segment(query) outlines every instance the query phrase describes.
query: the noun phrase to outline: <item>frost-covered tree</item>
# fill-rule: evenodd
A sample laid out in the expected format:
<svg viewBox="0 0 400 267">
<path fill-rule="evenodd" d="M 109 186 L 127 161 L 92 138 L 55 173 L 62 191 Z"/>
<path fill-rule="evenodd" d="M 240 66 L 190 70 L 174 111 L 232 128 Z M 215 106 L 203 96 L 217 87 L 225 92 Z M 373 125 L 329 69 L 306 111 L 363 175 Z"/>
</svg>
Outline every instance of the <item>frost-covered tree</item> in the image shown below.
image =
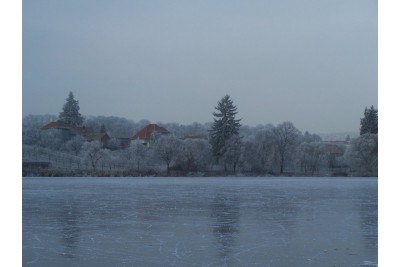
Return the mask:
<svg viewBox="0 0 400 267">
<path fill-rule="evenodd" d="M 107 170 L 109 171 L 117 169 L 122 169 L 124 166 L 124 162 L 123 155 L 120 150 L 115 150 L 115 151 L 108 149 L 102 149 L 102 156 L 98 162 L 98 168 L 100 168 L 103 170 Z"/>
<path fill-rule="evenodd" d="M 61 130 L 61 131 L 57 129 L 51 129 L 47 130 L 41 130 L 40 135 L 40 139 L 38 143 L 40 146 L 53 150 L 63 150 L 65 147 L 65 139 L 66 141 L 65 134 L 66 132 Z"/>
<path fill-rule="evenodd" d="M 181 149 L 179 150 L 176 162 L 176 168 L 185 172 L 191 172 L 198 171 L 197 160 L 197 150 L 195 146 L 195 141 L 189 140 L 187 140 L 182 143 Z"/>
<path fill-rule="evenodd" d="M 218 163 L 219 158 L 224 154 L 224 149 L 226 149 L 226 143 L 232 136 L 239 135 L 239 130 L 241 125 L 240 122 L 241 119 L 236 119 L 237 107 L 233 103 L 229 95 L 225 95 L 217 104 L 218 105 L 214 108 L 218 111 L 212 113 L 214 117 L 214 122 L 210 131 L 210 143 L 212 147 L 213 154 L 216 158 Z"/>
<path fill-rule="evenodd" d="M 362 175 L 377 175 L 378 171 L 378 135 L 376 134 L 366 133 L 357 138 L 353 139 L 350 146 L 347 150 L 345 154 L 345 158 L 348 163 L 353 170 Z"/>
<path fill-rule="evenodd" d="M 112 166 L 112 162 L 114 161 L 114 157 L 112 151 L 108 149 L 102 149 L 101 152 L 101 157 L 99 160 L 97 166 L 98 164 L 99 170 L 101 167 L 101 170 L 111 170 Z"/>
<path fill-rule="evenodd" d="M 259 163 L 258 162 L 258 158 L 256 154 L 257 149 L 255 148 L 257 147 L 255 142 L 253 141 L 255 140 L 248 140 L 243 142 L 242 146 L 243 148 L 242 152 L 243 162 L 243 168 L 244 170 L 258 173 L 261 172 L 261 168 Z"/>
<path fill-rule="evenodd" d="M 44 132 L 40 129 L 46 124 L 57 119 L 57 116 L 53 115 L 28 115 L 22 119 L 22 138 L 23 144 L 34 145 L 35 145 L 39 144 L 41 137 L 42 132 Z"/>
<path fill-rule="evenodd" d="M 274 126 L 272 125 L 266 125 L 264 126 L 260 125 L 255 127 L 241 127 L 244 128 L 248 128 L 243 138 L 243 142 L 242 161 L 244 169 L 256 173 L 264 174 L 267 172 L 271 172 L 273 169 L 274 157 L 275 153 L 274 138 L 273 132 Z"/>
<path fill-rule="evenodd" d="M 302 137 L 303 138 L 301 138 L 303 142 L 309 143 L 314 142 L 321 142 L 322 140 L 322 139 L 319 135 L 315 134 L 310 134 L 307 130 Z"/>
<path fill-rule="evenodd" d="M 364 113 L 364 117 L 362 119 L 361 117 L 361 122 L 360 135 L 366 134 L 367 133 L 374 134 L 378 134 L 378 110 L 373 108 L 375 107 L 374 106 L 370 106 L 372 107 L 368 109 L 366 106 Z"/>
<path fill-rule="evenodd" d="M 211 147 L 208 141 L 204 140 L 194 140 L 188 139 L 182 142 L 179 150 L 175 164 L 175 168 L 182 171 L 187 172 L 206 171 L 211 163 L 212 159 Z"/>
<path fill-rule="evenodd" d="M 195 158 L 198 171 L 207 171 L 209 167 L 212 162 L 212 151 L 211 146 L 207 140 L 194 140 L 190 143 L 192 143 L 192 147 L 195 153 Z"/>
<path fill-rule="evenodd" d="M 74 126 L 78 126 L 82 124 L 83 122 L 83 118 L 82 116 L 79 112 L 80 107 L 79 106 L 79 101 L 74 99 L 74 96 L 72 92 L 70 92 L 67 99 L 66 98 L 66 103 L 64 104 L 62 112 L 60 112 L 59 116 L 59 120 Z"/>
<path fill-rule="evenodd" d="M 142 144 L 140 140 L 136 140 L 131 143 L 131 144 L 127 149 L 130 167 L 138 172 L 140 172 L 146 164 L 147 163 L 148 155 L 148 149 Z"/>
<path fill-rule="evenodd" d="M 180 148 L 182 141 L 174 136 L 172 135 L 167 135 L 165 136 L 160 136 L 156 141 L 153 146 L 154 146 L 153 151 L 155 154 L 154 156 L 159 159 L 164 163 L 167 165 L 167 170 L 169 173 L 171 165 L 174 163 L 177 158 Z"/>
<path fill-rule="evenodd" d="M 122 147 L 120 145 L 121 143 L 117 138 L 113 137 L 106 143 L 106 148 L 110 149 L 111 150 L 116 150 Z"/>
<path fill-rule="evenodd" d="M 224 164 L 224 170 L 227 171 L 227 165 L 231 165 L 233 169 L 233 172 L 235 172 L 241 156 L 242 146 L 242 142 L 241 138 L 237 135 L 233 135 L 226 141 L 225 146 L 223 149 L 223 153 L 221 157 Z"/>
<path fill-rule="evenodd" d="M 288 159 L 298 144 L 300 139 L 301 133 L 291 122 L 284 122 L 273 129 L 274 144 L 277 158 L 280 171 L 281 175 L 284 171 L 284 169 Z"/>
<path fill-rule="evenodd" d="M 275 128 L 271 128 L 264 130 L 257 133 L 255 137 L 256 149 L 257 161 L 259 162 L 260 166 L 262 172 L 269 171 L 272 169 L 272 164 L 274 153 L 274 144 L 273 139 L 274 141 L 273 129 Z"/>
<path fill-rule="evenodd" d="M 81 149 L 84 142 L 85 142 L 85 138 L 79 135 L 76 135 L 70 140 L 66 143 L 66 149 L 72 152 L 76 155 L 78 155 Z"/>
<path fill-rule="evenodd" d="M 110 154 L 112 155 L 111 162 L 108 163 L 111 164 L 112 168 L 113 168 L 122 169 L 120 170 L 126 169 L 127 165 L 128 167 L 130 163 L 128 161 L 127 154 L 128 154 L 126 149 L 122 150 L 110 150 Z"/>
<path fill-rule="evenodd" d="M 322 164 L 324 159 L 325 159 L 325 154 L 323 146 L 324 145 L 320 142 L 310 142 L 312 143 L 303 142 L 299 147 L 299 157 L 300 166 L 305 175 L 309 174 L 314 175 L 315 172 L 318 171 Z"/>
<path fill-rule="evenodd" d="M 95 171 L 99 161 L 103 156 L 104 154 L 103 144 L 102 143 L 98 141 L 93 141 L 95 142 L 85 142 L 82 147 L 81 151 L 81 155 L 84 162 L 90 164 L 91 168 L 92 167 Z"/>
</svg>

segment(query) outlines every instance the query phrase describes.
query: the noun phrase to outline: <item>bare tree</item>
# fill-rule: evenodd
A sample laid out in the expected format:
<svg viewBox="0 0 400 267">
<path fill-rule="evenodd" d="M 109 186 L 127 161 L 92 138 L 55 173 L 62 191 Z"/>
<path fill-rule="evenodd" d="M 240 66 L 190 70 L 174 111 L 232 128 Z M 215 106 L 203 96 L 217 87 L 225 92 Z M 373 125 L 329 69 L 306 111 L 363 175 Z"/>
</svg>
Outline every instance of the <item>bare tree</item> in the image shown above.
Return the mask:
<svg viewBox="0 0 400 267">
<path fill-rule="evenodd" d="M 134 141 L 133 141 L 128 149 L 129 159 L 130 164 L 132 164 L 135 168 L 137 172 L 141 171 L 141 170 L 146 163 L 147 160 L 148 150 L 141 142 L 140 140 L 136 140 Z"/>
<path fill-rule="evenodd" d="M 57 116 L 53 115 L 29 115 L 25 117 L 24 117 L 22 121 L 22 138 L 23 144 L 33 145 L 37 145 L 40 141 L 42 132 L 41 127 L 42 127 L 46 124 L 57 119 Z"/>
<path fill-rule="evenodd" d="M 281 175 L 284 172 L 285 166 L 289 157 L 290 157 L 290 153 L 294 151 L 294 149 L 298 144 L 301 133 L 291 122 L 284 122 L 272 130 L 273 136 L 274 144 L 278 162 Z"/>
<path fill-rule="evenodd" d="M 78 135 L 77 135 L 74 137 L 65 144 L 67 145 L 65 145 L 67 149 L 68 150 L 72 152 L 76 155 L 78 155 L 80 151 L 85 140 L 82 136 Z"/>
<path fill-rule="evenodd" d="M 305 175 L 306 174 L 311 173 L 311 177 L 317 171 L 318 171 L 325 157 L 325 154 L 324 149 L 322 143 L 318 142 L 314 142 L 310 143 L 303 142 L 299 147 L 300 161 L 301 168 Z"/>
<path fill-rule="evenodd" d="M 176 166 L 183 171 L 187 172 L 190 171 L 196 171 L 198 170 L 197 161 L 197 153 L 195 145 L 195 142 L 191 140 L 185 140 L 182 144 L 181 149 L 179 150 L 176 162 Z"/>
<path fill-rule="evenodd" d="M 319 135 L 315 134 L 310 134 L 307 130 L 302 137 L 301 136 L 302 141 L 306 143 L 317 142 L 321 142 L 322 140 L 322 139 Z"/>
<path fill-rule="evenodd" d="M 181 140 L 172 135 L 167 135 L 169 136 L 162 136 L 158 138 L 154 144 L 154 151 L 156 158 L 158 158 L 162 161 L 167 165 L 167 171 L 169 174 L 170 168 L 171 166 L 177 158 L 179 150 L 179 148 L 181 144 Z"/>
<path fill-rule="evenodd" d="M 176 161 L 175 166 L 179 169 L 186 172 L 203 171 L 207 170 L 212 161 L 212 155 L 211 146 L 207 140 L 195 139 L 188 139 L 182 142 L 178 153 Z"/>
<path fill-rule="evenodd" d="M 258 160 L 257 151 L 257 145 L 255 141 L 253 140 L 248 140 L 243 142 L 242 146 L 243 150 L 242 149 L 242 154 L 243 162 L 242 160 L 243 168 L 244 170 L 254 172 L 261 172 L 261 167 Z"/>
<path fill-rule="evenodd" d="M 241 138 L 237 135 L 233 135 L 226 141 L 225 146 L 223 149 L 222 160 L 224 164 L 224 170 L 227 171 L 227 165 L 231 165 L 235 174 L 236 170 L 236 169 L 239 162 L 241 156 L 242 144 Z"/>
<path fill-rule="evenodd" d="M 65 132 L 64 130 L 54 129 L 50 129 L 48 130 L 44 130 L 46 131 L 41 130 L 40 135 L 40 140 L 36 143 L 43 147 L 53 150 L 58 150 L 56 151 L 63 150 L 65 147 Z"/>
<path fill-rule="evenodd" d="M 257 145 L 256 150 L 257 158 L 257 162 L 258 160 L 260 166 L 260 170 L 263 172 L 267 171 L 272 168 L 271 167 L 273 159 L 274 153 L 274 139 L 273 128 L 268 129 L 260 131 L 256 134 L 255 138 L 255 142 Z"/>
<path fill-rule="evenodd" d="M 192 140 L 194 150 L 195 152 L 195 156 L 196 164 L 199 170 L 201 170 L 206 171 L 209 167 L 212 162 L 212 148 L 210 144 L 207 140 L 194 140 L 193 142 Z"/>
<path fill-rule="evenodd" d="M 97 164 L 99 160 L 103 157 L 104 153 L 104 151 L 102 143 L 98 141 L 93 141 L 95 142 L 85 142 L 82 147 L 81 151 L 82 159 L 86 162 L 90 164 L 94 171 L 95 169 L 96 171 Z"/>
</svg>

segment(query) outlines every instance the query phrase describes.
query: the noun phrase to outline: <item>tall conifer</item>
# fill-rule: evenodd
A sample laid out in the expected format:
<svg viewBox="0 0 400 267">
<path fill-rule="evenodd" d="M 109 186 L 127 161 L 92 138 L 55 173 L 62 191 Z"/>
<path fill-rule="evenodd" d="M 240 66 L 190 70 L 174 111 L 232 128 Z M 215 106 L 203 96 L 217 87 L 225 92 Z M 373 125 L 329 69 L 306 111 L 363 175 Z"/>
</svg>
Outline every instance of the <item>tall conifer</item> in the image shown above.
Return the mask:
<svg viewBox="0 0 400 267">
<path fill-rule="evenodd" d="M 366 106 L 364 113 L 364 118 L 361 118 L 361 122 L 360 135 L 362 135 L 366 133 L 377 134 L 378 132 L 378 113 L 377 109 L 374 109 L 374 106 L 371 106 L 371 108 L 369 110 Z"/>
<path fill-rule="evenodd" d="M 218 159 L 223 155 L 226 149 L 226 145 L 228 140 L 235 135 L 239 135 L 240 123 L 239 123 L 241 119 L 236 119 L 235 117 L 237 113 L 237 107 L 233 103 L 229 95 L 225 95 L 217 104 L 218 105 L 214 108 L 218 111 L 212 113 L 214 117 L 214 122 L 211 130 L 210 131 L 210 142 L 214 156 Z"/>
<path fill-rule="evenodd" d="M 82 124 L 84 120 L 82 116 L 79 112 L 80 106 L 79 108 L 79 103 L 78 101 L 74 99 L 74 96 L 72 92 L 70 92 L 67 99 L 66 98 L 66 103 L 64 104 L 62 112 L 60 112 L 59 116 L 59 120 L 74 126 L 78 126 Z"/>
</svg>

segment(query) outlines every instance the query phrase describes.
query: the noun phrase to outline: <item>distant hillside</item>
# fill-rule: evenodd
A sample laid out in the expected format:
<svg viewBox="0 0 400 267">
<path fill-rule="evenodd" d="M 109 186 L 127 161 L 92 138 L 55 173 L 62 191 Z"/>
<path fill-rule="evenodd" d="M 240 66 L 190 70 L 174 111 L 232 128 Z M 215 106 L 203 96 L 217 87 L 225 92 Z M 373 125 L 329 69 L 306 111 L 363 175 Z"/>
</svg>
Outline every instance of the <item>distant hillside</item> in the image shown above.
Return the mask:
<svg viewBox="0 0 400 267">
<path fill-rule="evenodd" d="M 340 132 L 336 133 L 324 133 L 318 134 L 322 139 L 324 141 L 345 141 L 347 136 L 349 136 L 351 139 L 359 136 L 359 133 L 357 132 Z"/>
</svg>

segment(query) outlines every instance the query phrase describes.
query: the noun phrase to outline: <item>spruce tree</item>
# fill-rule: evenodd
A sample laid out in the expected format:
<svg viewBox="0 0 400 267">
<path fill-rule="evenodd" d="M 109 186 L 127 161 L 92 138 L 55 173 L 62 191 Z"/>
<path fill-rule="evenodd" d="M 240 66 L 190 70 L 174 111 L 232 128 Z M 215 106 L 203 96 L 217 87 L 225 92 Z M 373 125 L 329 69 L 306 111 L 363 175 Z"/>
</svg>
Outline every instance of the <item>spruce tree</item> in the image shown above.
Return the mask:
<svg viewBox="0 0 400 267">
<path fill-rule="evenodd" d="M 78 101 L 74 99 L 74 96 L 72 92 L 70 92 L 67 99 L 66 98 L 66 103 L 64 104 L 62 112 L 60 112 L 59 116 L 59 120 L 74 126 L 78 126 L 82 124 L 84 120 L 82 116 L 79 112 L 79 103 Z"/>
<path fill-rule="evenodd" d="M 212 147 L 213 154 L 217 160 L 225 153 L 226 147 L 227 142 L 232 136 L 239 135 L 240 123 L 239 123 L 241 119 L 234 119 L 237 113 L 237 107 L 233 103 L 229 95 L 225 95 L 217 104 L 218 105 L 214 108 L 218 111 L 212 113 L 214 117 L 214 122 L 212 127 L 210 131 L 210 143 Z"/>
<path fill-rule="evenodd" d="M 361 118 L 361 122 L 360 135 L 367 134 L 365 133 L 377 134 L 378 132 L 378 113 L 377 109 L 374 109 L 374 106 L 371 106 L 371 108 L 369 110 L 366 106 L 364 113 L 364 118 Z"/>
</svg>

